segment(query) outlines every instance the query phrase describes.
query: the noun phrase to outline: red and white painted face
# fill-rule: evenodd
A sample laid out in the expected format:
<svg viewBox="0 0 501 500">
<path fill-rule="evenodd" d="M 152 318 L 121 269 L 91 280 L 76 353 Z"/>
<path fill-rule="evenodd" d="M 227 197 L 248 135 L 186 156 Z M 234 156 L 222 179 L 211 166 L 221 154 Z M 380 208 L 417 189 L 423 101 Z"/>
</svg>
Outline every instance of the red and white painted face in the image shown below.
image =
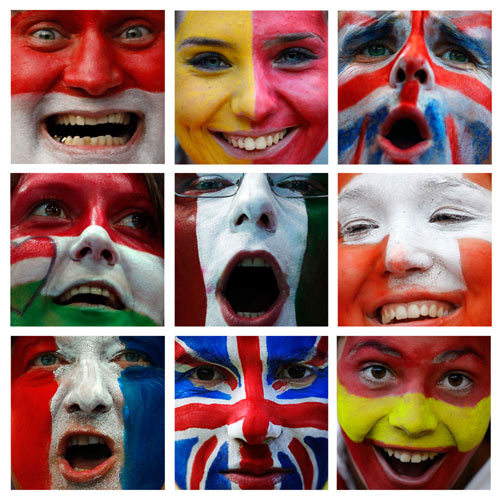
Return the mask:
<svg viewBox="0 0 501 500">
<path fill-rule="evenodd" d="M 364 326 L 485 326 L 491 324 L 491 189 L 490 174 L 340 174 L 339 185 L 339 325 Z"/>
<path fill-rule="evenodd" d="M 176 135 L 188 156 L 196 163 L 258 163 L 305 164 L 312 162 L 327 141 L 328 85 L 327 81 L 328 63 L 327 50 L 328 32 L 325 14 L 319 11 L 209 11 L 189 11 L 176 31 Z"/>
<path fill-rule="evenodd" d="M 491 13 L 475 11 L 345 11 L 339 17 L 339 163 L 491 163 Z"/>
<path fill-rule="evenodd" d="M 347 337 L 341 340 L 338 347 L 338 418 L 351 459 L 360 478 L 368 489 L 449 489 L 454 485 L 483 439 L 490 420 L 490 337 L 366 337 Z"/>
<path fill-rule="evenodd" d="M 43 303 L 37 313 L 36 324 L 54 324 L 54 316 L 70 314 L 85 305 L 83 318 L 90 320 L 94 312 L 99 315 L 107 309 L 119 321 L 121 314 L 135 313 L 157 324 L 163 324 L 163 243 L 153 205 L 142 176 L 134 174 L 23 174 L 12 196 L 11 223 L 11 245 L 12 251 L 11 282 L 12 294 L 17 288 L 21 293 L 23 285 L 40 281 L 37 295 L 52 299 Z"/>
<path fill-rule="evenodd" d="M 20 11 L 12 17 L 12 163 L 164 163 L 164 11 L 62 11 Z"/>
</svg>

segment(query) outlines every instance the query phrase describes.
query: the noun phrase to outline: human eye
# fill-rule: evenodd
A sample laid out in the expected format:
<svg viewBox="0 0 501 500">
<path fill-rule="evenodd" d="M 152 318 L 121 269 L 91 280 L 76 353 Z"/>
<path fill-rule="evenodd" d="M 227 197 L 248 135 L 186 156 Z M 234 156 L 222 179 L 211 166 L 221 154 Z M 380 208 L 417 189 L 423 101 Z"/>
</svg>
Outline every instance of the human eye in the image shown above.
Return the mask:
<svg viewBox="0 0 501 500">
<path fill-rule="evenodd" d="M 68 218 L 66 213 L 61 203 L 55 200 L 47 200 L 39 203 L 33 208 L 30 214 L 32 216 L 48 217 L 59 218 Z"/>
<path fill-rule="evenodd" d="M 47 28 L 41 28 L 34 31 L 30 34 L 31 37 L 38 41 L 46 42 L 50 42 L 60 40 L 63 38 L 63 35 L 57 30 L 53 28 Z"/>
<path fill-rule="evenodd" d="M 213 175 L 208 176 L 200 176 L 191 180 L 184 188 L 182 194 L 189 196 L 209 196 L 212 194 L 216 194 L 226 189 L 231 188 L 235 189 L 238 186 L 231 180 L 221 176 Z"/>
<path fill-rule="evenodd" d="M 31 363 L 31 367 L 39 367 L 54 370 L 63 364 L 68 363 L 60 355 L 54 352 L 45 352 L 36 356 Z"/>
<path fill-rule="evenodd" d="M 380 58 L 389 56 L 393 53 L 387 46 L 381 43 L 373 43 L 366 46 L 361 49 L 360 54 L 368 58 Z"/>
<path fill-rule="evenodd" d="M 472 379 L 464 373 L 458 372 L 450 372 L 445 375 L 438 383 L 439 387 L 450 392 L 468 392 L 473 387 L 474 383 Z"/>
<path fill-rule="evenodd" d="M 303 66 L 310 62 L 320 58 L 315 53 L 308 49 L 303 47 L 293 47 L 285 49 L 281 52 L 274 58 L 273 62 L 275 66 L 281 66 L 285 68 L 299 66 Z"/>
<path fill-rule="evenodd" d="M 274 188 L 278 195 L 294 197 L 311 197 L 327 195 L 327 190 L 321 183 L 311 177 L 291 176 L 276 183 Z"/>
<path fill-rule="evenodd" d="M 136 48 L 142 48 L 145 46 L 149 46 L 154 39 L 154 33 L 152 29 L 142 24 L 130 24 L 125 27 L 118 30 L 117 40 L 125 46 L 133 49 Z"/>
<path fill-rule="evenodd" d="M 365 367 L 360 370 L 360 378 L 363 383 L 368 386 L 374 388 L 378 388 L 385 387 L 394 382 L 396 378 L 393 372 L 386 366 L 382 364 L 376 363 L 372 363 Z"/>
<path fill-rule="evenodd" d="M 150 366 L 151 363 L 146 355 L 140 351 L 134 350 L 126 350 L 117 354 L 112 360 L 112 362 L 116 363 L 122 368 L 126 368 L 130 366 Z"/>
<path fill-rule="evenodd" d="M 474 219 L 474 216 L 464 211 L 456 209 L 452 207 L 445 207 L 437 210 L 430 216 L 429 222 L 432 223 L 442 225 L 448 225 L 457 224 L 461 223 L 468 222 Z"/>
<path fill-rule="evenodd" d="M 152 216 L 146 212 L 139 211 L 128 214 L 119 220 L 116 225 L 130 228 L 140 230 L 153 232 L 155 228 L 155 224 L 154 220 Z"/>
<path fill-rule="evenodd" d="M 281 367 L 278 371 L 275 378 L 285 382 L 289 385 L 295 387 L 302 387 L 310 384 L 316 379 L 316 375 L 315 371 L 311 368 L 302 364 L 298 363 Z"/>
<path fill-rule="evenodd" d="M 204 52 L 196 55 L 188 60 L 188 64 L 198 69 L 203 71 L 214 72 L 228 69 L 228 68 L 232 67 L 231 63 L 222 55 L 218 53 L 214 52 Z"/>
<path fill-rule="evenodd" d="M 195 385 L 207 387 L 212 387 L 224 382 L 226 378 L 222 370 L 214 366 L 210 365 L 204 365 L 198 367 L 191 371 L 189 378 Z"/>
<path fill-rule="evenodd" d="M 379 227 L 378 223 L 372 220 L 368 219 L 358 219 L 353 221 L 350 221 L 343 225 L 340 230 L 340 235 L 347 241 L 355 241 L 361 239 L 369 234 L 373 230 L 378 229 Z"/>
<path fill-rule="evenodd" d="M 464 51 L 456 49 L 450 49 L 452 50 L 448 50 L 441 55 L 442 59 L 455 63 L 465 63 L 470 62 L 470 59 L 467 53 Z"/>
</svg>

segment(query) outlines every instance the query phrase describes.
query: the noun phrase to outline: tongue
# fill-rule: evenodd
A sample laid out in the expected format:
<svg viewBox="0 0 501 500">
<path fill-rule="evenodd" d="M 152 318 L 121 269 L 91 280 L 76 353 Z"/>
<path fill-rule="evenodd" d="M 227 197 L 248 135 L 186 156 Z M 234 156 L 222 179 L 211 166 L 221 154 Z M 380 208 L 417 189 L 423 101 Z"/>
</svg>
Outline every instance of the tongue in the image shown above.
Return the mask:
<svg viewBox="0 0 501 500">
<path fill-rule="evenodd" d="M 98 466 L 99 465 L 104 462 L 104 459 L 89 458 L 83 457 L 76 457 L 72 460 L 72 464 L 71 464 L 73 468 L 78 468 L 87 470 L 91 470 Z"/>
</svg>

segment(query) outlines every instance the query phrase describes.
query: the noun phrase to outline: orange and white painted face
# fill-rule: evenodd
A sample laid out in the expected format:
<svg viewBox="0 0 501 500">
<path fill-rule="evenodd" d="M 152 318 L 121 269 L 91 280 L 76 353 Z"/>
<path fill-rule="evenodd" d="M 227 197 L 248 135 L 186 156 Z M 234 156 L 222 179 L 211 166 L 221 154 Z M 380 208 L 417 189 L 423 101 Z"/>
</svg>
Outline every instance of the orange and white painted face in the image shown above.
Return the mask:
<svg viewBox="0 0 501 500">
<path fill-rule="evenodd" d="M 309 164 L 315 158 L 326 142 L 328 134 L 328 83 L 327 79 L 328 65 L 327 49 L 328 31 L 325 13 L 318 11 L 188 11 L 177 29 L 176 44 L 176 135 L 184 150 L 195 163 L 223 164 L 254 163 Z"/>
<path fill-rule="evenodd" d="M 339 275 L 339 326 L 491 326 L 491 174 L 339 174 L 339 251 L 338 255 Z"/>
</svg>

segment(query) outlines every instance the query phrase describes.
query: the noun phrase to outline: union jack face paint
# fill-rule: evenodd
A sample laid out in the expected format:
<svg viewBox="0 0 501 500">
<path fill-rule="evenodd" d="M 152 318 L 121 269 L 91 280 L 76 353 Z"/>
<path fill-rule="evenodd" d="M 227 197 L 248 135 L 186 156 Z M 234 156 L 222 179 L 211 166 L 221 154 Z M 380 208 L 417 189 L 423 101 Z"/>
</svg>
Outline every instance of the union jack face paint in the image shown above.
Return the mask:
<svg viewBox="0 0 501 500">
<path fill-rule="evenodd" d="M 58 11 L 29 10 L 16 12 L 11 18 L 12 70 L 12 163 L 164 163 L 164 11 L 108 11 L 76 10 Z"/>
<path fill-rule="evenodd" d="M 346 11 L 339 15 L 339 69 L 338 74 L 339 130 L 338 142 L 340 163 L 378 164 L 383 163 L 481 164 L 491 162 L 491 12 L 467 11 Z"/>
<path fill-rule="evenodd" d="M 164 337 L 74 337 L 18 337 L 14 339 L 12 354 L 12 473 L 15 489 L 160 489 L 164 484 Z"/>
<path fill-rule="evenodd" d="M 90 326 L 162 325 L 163 321 L 163 244 L 159 219 L 143 177 L 135 174 L 22 174 L 12 195 L 11 208 L 11 325 Z"/>
<path fill-rule="evenodd" d="M 327 337 L 198 337 L 177 337 L 176 344 L 176 484 L 183 489 L 321 489 L 327 481 L 327 408 L 328 386 L 327 361 Z"/>
<path fill-rule="evenodd" d="M 490 421 L 490 337 L 387 337 L 343 337 L 338 344 L 338 418 L 351 461 L 364 486 L 369 489 L 450 489 L 460 477 L 464 485 L 478 470 L 483 462 L 478 462 L 461 478 L 461 474 L 482 442 Z"/>
<path fill-rule="evenodd" d="M 176 293 L 176 325 L 239 326 L 272 326 L 327 325 L 327 197 L 328 187 L 326 174 L 176 174 Z"/>
<path fill-rule="evenodd" d="M 339 225 L 338 258 L 339 275 L 338 288 L 339 326 L 487 326 L 491 324 L 491 252 L 491 174 L 339 174 Z"/>
<path fill-rule="evenodd" d="M 179 11 L 176 39 L 176 136 L 191 161 L 200 164 L 310 164 L 328 140 L 328 29 L 325 13 L 317 11 Z"/>
</svg>

